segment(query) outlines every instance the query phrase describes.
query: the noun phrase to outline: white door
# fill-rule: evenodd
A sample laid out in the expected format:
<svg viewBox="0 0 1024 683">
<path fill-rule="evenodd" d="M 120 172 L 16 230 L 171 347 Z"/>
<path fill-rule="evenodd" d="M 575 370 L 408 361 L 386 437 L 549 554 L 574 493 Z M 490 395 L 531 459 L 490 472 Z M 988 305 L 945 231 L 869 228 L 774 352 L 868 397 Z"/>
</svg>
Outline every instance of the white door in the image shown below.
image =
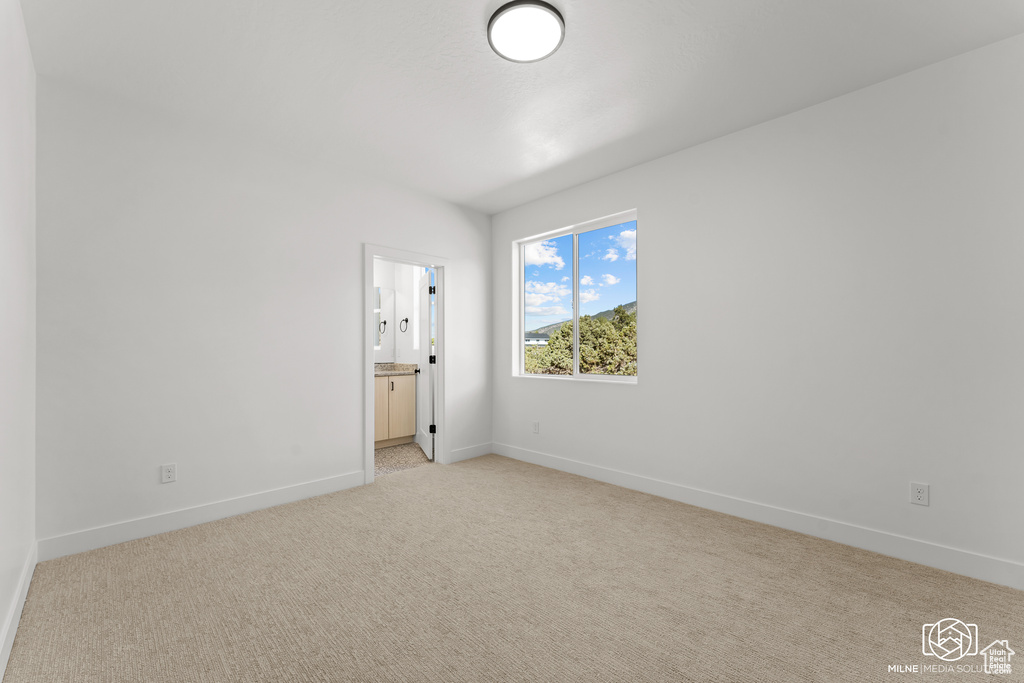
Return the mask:
<svg viewBox="0 0 1024 683">
<path fill-rule="evenodd" d="M 429 356 L 433 354 L 431 321 L 432 321 L 431 271 L 427 270 L 420 278 L 418 295 L 419 299 L 419 314 L 418 329 L 419 343 L 418 366 L 420 370 L 416 384 L 417 422 L 416 441 L 428 457 L 433 461 L 433 436 L 429 431 L 430 425 L 434 424 L 433 412 L 434 402 L 434 372 L 436 365 L 429 364 Z"/>
</svg>

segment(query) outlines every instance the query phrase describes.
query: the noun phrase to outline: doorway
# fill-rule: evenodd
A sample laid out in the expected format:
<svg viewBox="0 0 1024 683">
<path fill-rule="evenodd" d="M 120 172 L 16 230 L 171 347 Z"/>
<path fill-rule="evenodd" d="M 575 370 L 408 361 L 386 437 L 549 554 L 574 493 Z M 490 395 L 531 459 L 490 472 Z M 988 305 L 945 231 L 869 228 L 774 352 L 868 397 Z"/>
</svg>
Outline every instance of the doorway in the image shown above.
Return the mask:
<svg viewBox="0 0 1024 683">
<path fill-rule="evenodd" d="M 367 244 L 364 249 L 365 321 L 365 377 L 364 482 L 371 483 L 376 476 L 433 462 L 447 462 L 444 434 L 444 260 L 437 257 Z"/>
</svg>

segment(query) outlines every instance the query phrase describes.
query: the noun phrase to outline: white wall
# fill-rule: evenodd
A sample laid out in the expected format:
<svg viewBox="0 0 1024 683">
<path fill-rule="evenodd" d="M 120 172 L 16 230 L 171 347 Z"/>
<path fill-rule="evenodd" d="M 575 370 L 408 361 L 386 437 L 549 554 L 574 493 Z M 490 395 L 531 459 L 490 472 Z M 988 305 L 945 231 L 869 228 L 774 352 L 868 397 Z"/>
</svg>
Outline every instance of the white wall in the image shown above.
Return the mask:
<svg viewBox="0 0 1024 683">
<path fill-rule="evenodd" d="M 1020 493 L 1024 477 L 1024 315 L 1024 191 L 1024 37 L 1018 37 L 494 216 L 494 438 L 498 452 L 615 481 L 1024 588 L 1024 498 Z M 639 209 L 639 384 L 631 386 L 513 378 L 511 241 L 633 207 Z M 931 507 L 910 506 L 908 488 L 912 480 L 931 484 Z M 530 434 L 532 420 L 542 421 L 541 436 Z"/>
<path fill-rule="evenodd" d="M 160 524 L 130 523 L 112 534 L 75 532 L 325 479 L 344 486 L 363 482 L 363 242 L 438 255 L 448 260 L 448 442 L 454 450 L 491 442 L 489 220 L 485 216 L 392 187 L 297 164 L 224 139 L 220 134 L 124 103 L 40 79 L 39 88 L 39 386 L 38 517 L 41 557 L 161 529 Z M 172 516 L 181 525 L 239 509 L 215 505 L 196 514 Z M 159 485 L 158 465 L 173 462 L 179 467 L 176 484 Z"/>
<path fill-rule="evenodd" d="M 18 0 L 0 0 L 0 678 L 6 665 L 17 620 L 34 564 L 35 543 L 36 293 L 35 237 L 35 115 L 36 79 Z"/>
</svg>

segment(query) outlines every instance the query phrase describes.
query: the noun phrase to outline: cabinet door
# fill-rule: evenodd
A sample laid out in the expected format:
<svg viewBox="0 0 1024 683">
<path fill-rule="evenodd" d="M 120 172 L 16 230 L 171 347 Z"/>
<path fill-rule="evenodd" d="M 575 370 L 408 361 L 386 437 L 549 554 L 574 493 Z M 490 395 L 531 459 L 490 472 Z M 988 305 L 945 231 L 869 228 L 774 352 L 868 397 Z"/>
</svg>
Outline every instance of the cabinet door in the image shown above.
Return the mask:
<svg viewBox="0 0 1024 683">
<path fill-rule="evenodd" d="M 374 377 L 374 407 L 375 441 L 385 440 L 389 438 L 389 390 L 390 388 L 389 377 Z"/>
<path fill-rule="evenodd" d="M 414 435 L 416 430 L 415 393 L 416 379 L 415 375 L 403 375 L 386 378 L 392 381 L 389 402 L 389 439 Z"/>
</svg>

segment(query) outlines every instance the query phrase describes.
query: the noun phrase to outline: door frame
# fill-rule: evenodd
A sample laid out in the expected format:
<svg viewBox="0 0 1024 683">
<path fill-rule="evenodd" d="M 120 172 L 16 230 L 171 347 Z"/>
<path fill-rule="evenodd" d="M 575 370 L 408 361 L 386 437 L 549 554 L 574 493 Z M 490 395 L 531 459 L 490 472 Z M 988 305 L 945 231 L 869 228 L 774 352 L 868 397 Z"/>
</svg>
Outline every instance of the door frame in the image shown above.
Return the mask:
<svg viewBox="0 0 1024 683">
<path fill-rule="evenodd" d="M 364 484 L 371 484 L 374 480 L 374 362 L 373 267 L 375 258 L 435 269 L 436 303 L 436 336 L 435 343 L 436 367 L 435 408 L 435 463 L 449 464 L 445 424 L 445 394 L 444 389 L 445 367 L 444 341 L 445 299 L 445 276 L 448 260 L 438 257 L 364 242 L 364 433 L 363 437 L 364 463 Z M 420 379 L 428 374 L 421 372 Z"/>
</svg>

